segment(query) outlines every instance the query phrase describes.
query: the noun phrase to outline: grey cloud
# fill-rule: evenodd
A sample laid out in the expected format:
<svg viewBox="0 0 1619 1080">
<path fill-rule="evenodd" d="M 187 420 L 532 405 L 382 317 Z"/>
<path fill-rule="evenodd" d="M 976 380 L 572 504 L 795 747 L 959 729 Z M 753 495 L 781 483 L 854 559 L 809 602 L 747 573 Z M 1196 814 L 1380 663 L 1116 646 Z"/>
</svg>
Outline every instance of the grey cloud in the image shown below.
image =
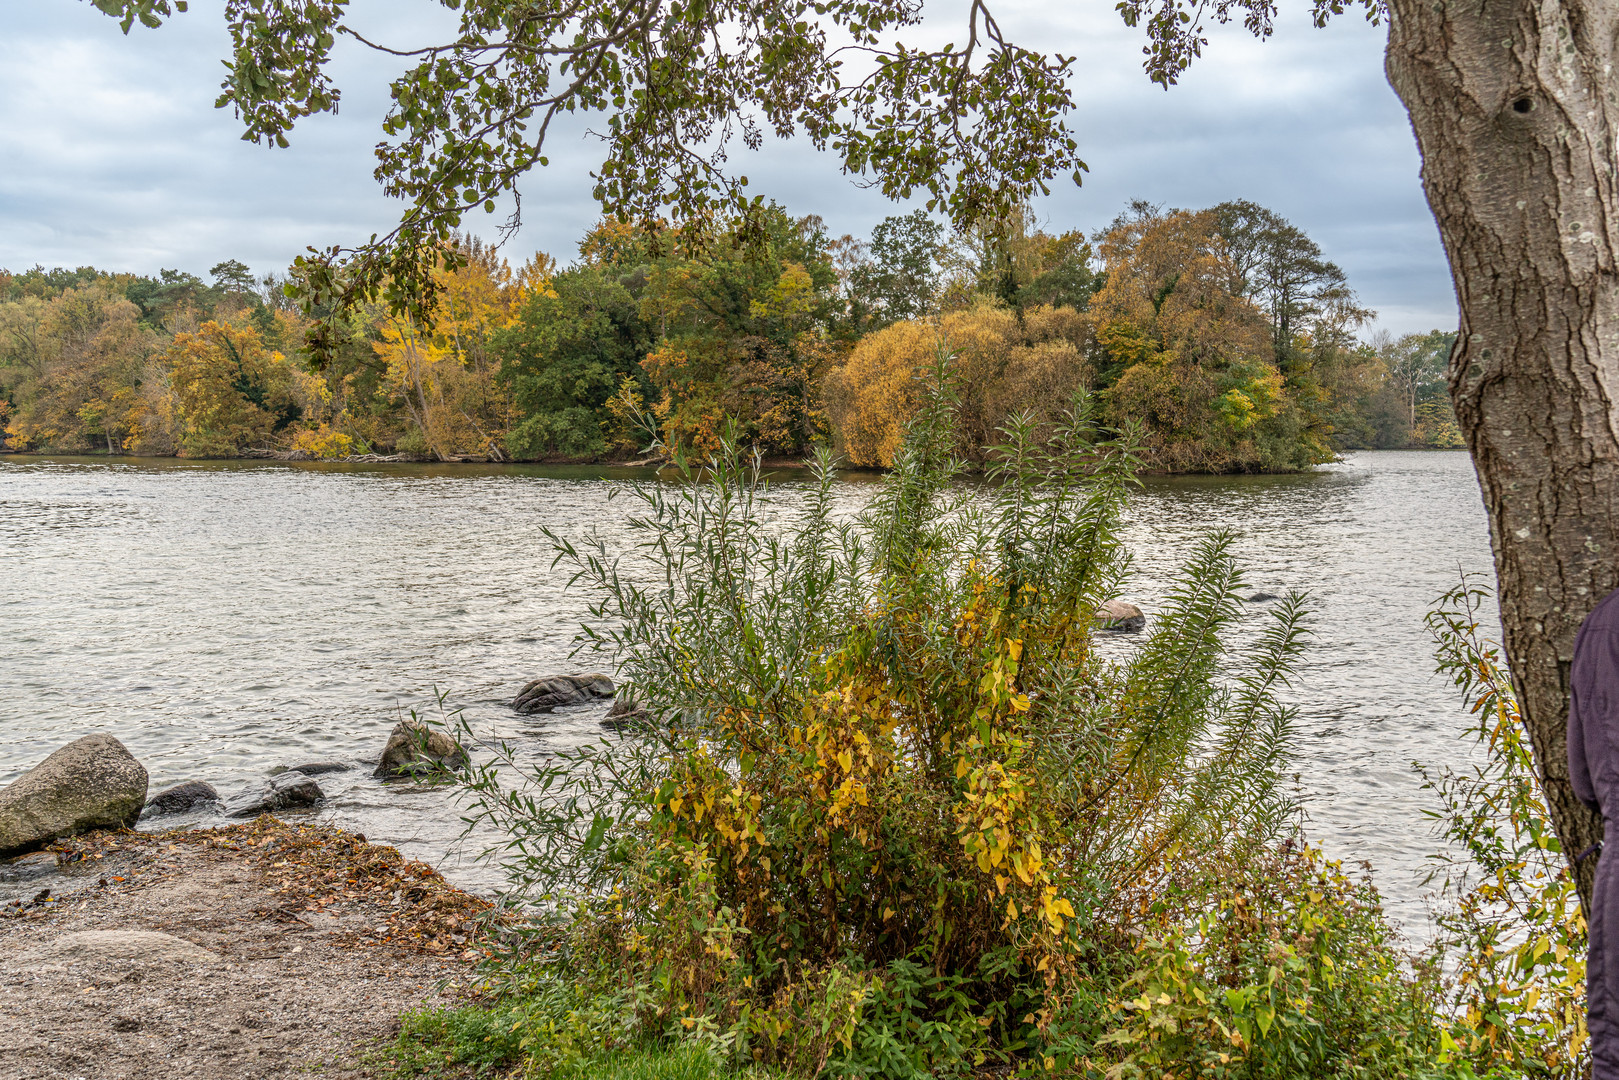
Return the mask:
<svg viewBox="0 0 1619 1080">
<path fill-rule="evenodd" d="M 235 117 L 212 107 L 227 42 L 214 3 L 192 3 L 193 11 L 157 32 L 136 30 L 127 38 L 85 3 L 0 6 L 0 36 L 9 43 L 0 78 L 0 266 L 86 264 L 145 272 L 172 265 L 200 273 L 224 258 L 239 258 L 260 273 L 282 269 L 306 246 L 356 242 L 393 224 L 399 205 L 382 196 L 370 174 L 391 64 L 350 48 L 338 69 L 345 96 L 340 114 L 306 120 L 285 152 L 241 142 Z M 1139 69 L 1139 36 L 1120 25 L 1110 2 L 1057 6 L 1024 1 L 996 8 L 1008 36 L 1077 56 L 1075 132 L 1090 170 L 1081 189 L 1064 183 L 1035 207 L 1049 227 L 1096 229 L 1135 196 L 1187 208 L 1243 197 L 1271 206 L 1311 233 L 1393 332 L 1455 325 L 1454 299 L 1435 228 L 1419 189 L 1417 156 L 1404 112 L 1381 76 L 1382 31 L 1345 16 L 1323 32 L 1312 29 L 1302 8 L 1284 12 L 1274 41 L 1255 43 L 1238 30 L 1215 28 L 1205 57 L 1168 93 L 1148 84 Z M 834 161 L 797 139 L 732 159 L 752 187 L 798 213 L 819 213 L 834 233 L 865 234 L 883 215 L 905 211 L 841 174 Z M 595 214 L 588 175 L 600 153 L 580 120 L 557 132 L 550 165 L 524 183 L 524 228 L 507 249 L 514 262 L 542 249 L 567 262 Z M 424 42 L 443 21 L 443 12 L 374 1 L 359 8 L 398 42 Z M 469 223 L 471 230 L 491 235 L 504 211 Z"/>
</svg>

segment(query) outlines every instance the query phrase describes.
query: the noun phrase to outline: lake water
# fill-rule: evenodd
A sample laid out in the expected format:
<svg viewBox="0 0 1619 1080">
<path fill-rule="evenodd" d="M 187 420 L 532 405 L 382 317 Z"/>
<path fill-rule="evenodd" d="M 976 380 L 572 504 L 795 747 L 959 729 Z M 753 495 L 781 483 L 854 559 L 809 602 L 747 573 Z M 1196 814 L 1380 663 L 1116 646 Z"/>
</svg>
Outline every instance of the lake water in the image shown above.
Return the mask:
<svg viewBox="0 0 1619 1080">
<path fill-rule="evenodd" d="M 0 785 L 9 782 L 62 744 L 90 731 L 112 731 L 147 765 L 153 790 L 181 780 L 205 779 L 227 794 L 277 767 L 315 758 L 374 759 L 392 726 L 408 709 L 431 709 L 436 688 L 482 732 L 512 740 L 533 756 L 599 736 L 606 705 L 517 718 L 506 705 L 524 681 L 578 667 L 567 655 L 589 598 L 552 570 L 542 525 L 577 536 L 594 527 L 611 538 L 626 503 L 607 499 L 614 486 L 647 474 L 638 470 L 509 466 L 351 465 L 0 457 Z M 1459 765 L 1470 753 L 1454 688 L 1435 677 L 1422 615 L 1461 572 L 1490 570 L 1486 523 L 1470 463 L 1462 452 L 1374 452 L 1302 476 L 1150 479 L 1130 509 L 1127 536 L 1137 568 L 1126 594 L 1150 614 L 1197 537 L 1217 527 L 1241 531 L 1240 556 L 1253 592 L 1310 591 L 1317 633 L 1294 692 L 1301 707 L 1297 767 L 1314 834 L 1335 856 L 1371 862 L 1393 913 L 1419 934 L 1424 912 L 1420 875 L 1434 843 L 1413 761 Z M 437 865 L 453 879 L 483 889 L 498 879 L 455 840 L 461 827 L 446 792 L 380 784 L 360 770 L 319 778 L 330 799 L 318 813 Z M 840 494 L 851 507 L 869 497 L 874 479 L 854 477 Z M 796 498 L 790 477 L 780 497 Z"/>
</svg>

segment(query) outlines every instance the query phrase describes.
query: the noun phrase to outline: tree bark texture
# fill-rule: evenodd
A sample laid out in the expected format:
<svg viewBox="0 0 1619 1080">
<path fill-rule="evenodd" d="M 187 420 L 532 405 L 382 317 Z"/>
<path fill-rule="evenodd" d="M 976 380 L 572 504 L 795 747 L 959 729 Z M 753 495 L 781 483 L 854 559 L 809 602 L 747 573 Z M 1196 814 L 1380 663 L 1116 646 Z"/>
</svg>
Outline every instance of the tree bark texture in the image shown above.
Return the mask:
<svg viewBox="0 0 1619 1080">
<path fill-rule="evenodd" d="M 1570 662 L 1576 630 L 1596 602 L 1619 585 L 1619 329 L 1619 207 L 1615 176 L 1615 122 L 1619 115 L 1614 64 L 1619 6 L 1607 0 L 1393 0 L 1386 61 L 1389 80 L 1408 108 L 1423 161 L 1422 180 L 1452 268 L 1462 322 L 1448 370 L 1450 393 L 1477 472 L 1490 524 L 1505 648 L 1564 855 L 1572 858 L 1601 840 L 1601 820 L 1575 799 L 1568 780 L 1566 730 Z M 1575 869 L 1582 902 L 1588 907 L 1596 859 L 1587 859 Z"/>
</svg>

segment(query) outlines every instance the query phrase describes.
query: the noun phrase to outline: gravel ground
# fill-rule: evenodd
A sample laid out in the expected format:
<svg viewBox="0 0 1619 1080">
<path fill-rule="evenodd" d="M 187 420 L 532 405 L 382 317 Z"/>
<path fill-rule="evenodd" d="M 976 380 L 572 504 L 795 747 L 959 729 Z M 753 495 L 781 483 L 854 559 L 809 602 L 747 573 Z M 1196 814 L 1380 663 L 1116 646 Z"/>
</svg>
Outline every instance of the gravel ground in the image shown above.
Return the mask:
<svg viewBox="0 0 1619 1080">
<path fill-rule="evenodd" d="M 353 1078 L 375 1076 L 402 1011 L 461 999 L 472 976 L 473 942 L 464 913 L 479 906 L 419 864 L 405 864 L 394 852 L 339 833 L 295 829 L 268 818 L 232 829 L 170 834 L 97 834 L 10 868 L 14 895 L 22 877 L 30 897 L 0 907 L 0 1080 L 242 1080 L 265 1077 Z M 424 899 L 438 901 L 440 925 L 431 927 Z M 461 917 L 443 926 L 442 912 L 458 905 Z M 378 866 L 396 875 L 385 883 Z"/>
</svg>

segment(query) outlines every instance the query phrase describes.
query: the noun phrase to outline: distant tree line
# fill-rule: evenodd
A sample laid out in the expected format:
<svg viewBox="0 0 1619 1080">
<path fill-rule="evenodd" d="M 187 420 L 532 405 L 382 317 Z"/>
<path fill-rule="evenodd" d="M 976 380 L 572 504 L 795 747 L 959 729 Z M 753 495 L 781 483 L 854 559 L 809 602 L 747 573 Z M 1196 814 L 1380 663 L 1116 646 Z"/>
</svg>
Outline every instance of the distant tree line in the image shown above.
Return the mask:
<svg viewBox="0 0 1619 1080">
<path fill-rule="evenodd" d="M 428 326 L 373 306 L 341 315 L 328 361 L 316 371 L 301 352 L 312 317 L 286 300 L 283 280 L 227 259 L 210 269 L 211 282 L 174 269 L 149 277 L 80 268 L 0 273 L 0 421 L 9 451 L 221 457 L 277 451 L 330 459 L 358 453 L 395 453 L 430 460 L 623 460 L 640 453 L 649 414 L 666 444 L 709 453 L 729 425 L 771 457 L 796 456 L 828 440 L 855 465 L 887 466 L 918 400 L 918 376 L 944 339 L 956 353 L 960 452 L 977 460 L 1014 413 L 1051 417 L 1081 390 L 1094 394 L 1110 424 L 1139 427 L 1153 468 L 1169 472 L 1298 470 L 1352 448 L 1461 445 L 1442 382 L 1452 334 L 1358 337 L 1372 317 L 1315 242 L 1272 211 L 1245 201 L 1189 212 L 1137 202 L 1096 234 L 1046 232 L 1026 210 L 953 234 L 922 212 L 885 219 L 867 239 L 830 236 L 819 217 L 794 218 L 777 205 L 746 229 L 724 221 L 700 233 L 601 223 L 586 234 L 567 268 L 542 254 L 516 269 L 474 237 L 438 270 L 439 297 Z"/>
</svg>

